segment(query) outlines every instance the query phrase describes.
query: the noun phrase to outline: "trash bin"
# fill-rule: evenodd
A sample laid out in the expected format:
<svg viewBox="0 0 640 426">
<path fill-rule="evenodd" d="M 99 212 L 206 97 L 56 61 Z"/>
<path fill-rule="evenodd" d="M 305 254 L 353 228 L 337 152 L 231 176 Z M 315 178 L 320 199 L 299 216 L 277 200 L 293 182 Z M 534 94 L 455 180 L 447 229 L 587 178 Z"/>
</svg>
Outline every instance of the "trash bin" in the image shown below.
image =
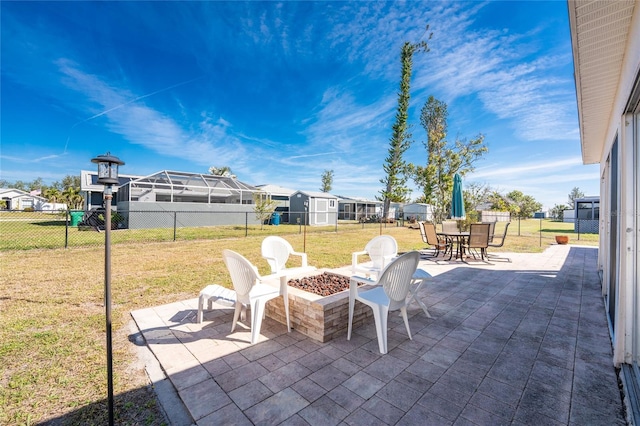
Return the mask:
<svg viewBox="0 0 640 426">
<path fill-rule="evenodd" d="M 280 223 L 280 215 L 278 212 L 274 212 L 272 215 L 272 225 L 278 226 Z"/>
<path fill-rule="evenodd" d="M 84 215 L 84 211 L 70 211 L 71 220 L 70 222 L 70 226 L 75 227 L 77 227 L 79 223 L 82 219 Z"/>
</svg>

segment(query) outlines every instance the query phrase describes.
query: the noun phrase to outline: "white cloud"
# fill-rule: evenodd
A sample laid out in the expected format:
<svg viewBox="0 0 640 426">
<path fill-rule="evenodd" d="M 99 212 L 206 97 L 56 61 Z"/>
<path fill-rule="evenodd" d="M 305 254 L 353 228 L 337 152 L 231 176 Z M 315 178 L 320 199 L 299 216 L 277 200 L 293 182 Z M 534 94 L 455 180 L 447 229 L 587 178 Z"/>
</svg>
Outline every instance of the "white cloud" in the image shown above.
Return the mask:
<svg viewBox="0 0 640 426">
<path fill-rule="evenodd" d="M 144 104 L 142 100 L 150 95 L 136 95 L 129 90 L 116 87 L 105 82 L 98 76 L 85 73 L 75 64 L 67 60 L 60 60 L 58 64 L 68 87 L 85 96 L 92 104 L 86 107 L 94 109 L 94 114 L 83 121 L 93 120 L 102 117 L 106 118 L 105 127 L 134 144 L 141 145 L 157 153 L 170 157 L 182 158 L 201 165 L 242 163 L 244 149 L 238 138 L 227 131 L 232 126 L 222 118 L 212 119 L 205 115 L 200 122 L 198 129 L 184 129 L 171 117 Z"/>
</svg>

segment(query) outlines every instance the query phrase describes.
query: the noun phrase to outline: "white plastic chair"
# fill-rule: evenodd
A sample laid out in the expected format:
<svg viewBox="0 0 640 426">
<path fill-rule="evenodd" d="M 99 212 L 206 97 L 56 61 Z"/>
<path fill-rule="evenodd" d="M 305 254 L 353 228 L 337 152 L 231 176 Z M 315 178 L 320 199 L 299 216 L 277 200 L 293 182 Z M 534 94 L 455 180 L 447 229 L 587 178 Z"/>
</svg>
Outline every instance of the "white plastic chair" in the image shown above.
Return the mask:
<svg viewBox="0 0 640 426">
<path fill-rule="evenodd" d="M 282 294 L 279 288 L 266 284 L 261 283 L 263 279 L 259 274 L 257 268 L 241 255 L 231 250 L 225 249 L 222 254 L 225 263 L 229 271 L 236 295 L 235 309 L 231 331 L 234 331 L 240 314 L 244 305 L 249 305 L 251 309 L 251 344 L 257 343 L 260 332 L 262 320 L 264 316 L 266 302 L 279 296 Z M 290 326 L 288 304 L 285 304 L 285 310 L 288 330 Z"/>
<path fill-rule="evenodd" d="M 412 339 L 407 316 L 408 295 L 420 257 L 419 252 L 413 251 L 395 258 L 382 272 L 377 281 L 355 276 L 351 277 L 349 293 L 349 319 L 347 340 L 351 338 L 355 301 L 357 300 L 371 307 L 373 311 L 380 353 L 387 354 L 387 324 L 389 311 L 400 310 L 402 315 L 409 338 Z M 357 282 L 374 283 L 376 287 L 360 291 L 357 286 Z"/>
<path fill-rule="evenodd" d="M 396 240 L 391 236 L 385 235 L 381 235 L 370 240 L 365 247 L 365 250 L 352 253 L 352 274 L 355 275 L 362 273 L 368 278 L 373 276 L 377 277 L 381 272 L 397 255 L 398 246 Z M 358 258 L 363 255 L 368 255 L 371 261 L 366 263 L 358 263 Z"/>
<path fill-rule="evenodd" d="M 423 285 L 427 282 L 432 280 L 432 275 L 426 271 L 422 269 L 417 269 L 413 275 L 408 298 L 407 303 L 407 307 L 414 301 L 422 308 L 427 318 L 432 318 L 428 311 L 427 307 L 422 300 L 418 297 L 421 289 Z"/>
<path fill-rule="evenodd" d="M 306 253 L 296 252 L 288 241 L 278 236 L 268 236 L 262 241 L 261 249 L 262 257 L 266 259 L 270 266 L 272 273 L 276 273 L 286 268 L 286 264 L 290 256 L 290 255 L 301 256 L 301 267 L 307 267 L 307 257 Z"/>
</svg>

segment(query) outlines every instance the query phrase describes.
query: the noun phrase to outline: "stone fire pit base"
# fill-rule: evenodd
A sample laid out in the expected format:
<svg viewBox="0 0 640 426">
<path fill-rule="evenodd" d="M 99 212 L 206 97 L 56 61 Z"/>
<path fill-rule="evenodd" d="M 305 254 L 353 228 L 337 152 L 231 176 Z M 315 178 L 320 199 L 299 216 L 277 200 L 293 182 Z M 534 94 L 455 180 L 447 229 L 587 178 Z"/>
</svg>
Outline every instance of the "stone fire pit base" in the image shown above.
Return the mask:
<svg viewBox="0 0 640 426">
<path fill-rule="evenodd" d="M 328 296 L 321 296 L 289 286 L 288 291 L 291 328 L 320 342 L 327 342 L 337 337 L 346 338 L 348 326 L 348 310 L 349 294 L 347 290 Z M 266 316 L 286 325 L 283 299 L 279 297 L 268 302 L 266 306 Z M 356 302 L 354 313 L 353 328 L 359 327 L 368 318 L 373 316 L 372 310 L 361 302 Z M 313 273 L 307 273 L 303 276 L 319 275 L 326 271 L 318 270 Z M 289 279 L 299 278 L 294 276 Z"/>
</svg>

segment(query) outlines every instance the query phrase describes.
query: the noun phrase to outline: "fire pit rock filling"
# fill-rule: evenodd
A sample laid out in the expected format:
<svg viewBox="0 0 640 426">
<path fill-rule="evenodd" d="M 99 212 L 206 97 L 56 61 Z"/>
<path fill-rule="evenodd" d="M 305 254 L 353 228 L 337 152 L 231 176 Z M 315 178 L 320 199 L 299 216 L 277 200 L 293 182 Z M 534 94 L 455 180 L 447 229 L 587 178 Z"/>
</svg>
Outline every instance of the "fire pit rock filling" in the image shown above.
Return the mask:
<svg viewBox="0 0 640 426">
<path fill-rule="evenodd" d="M 302 290 L 322 296 L 328 296 L 349 289 L 350 278 L 343 276 L 324 272 L 323 274 L 297 279 L 292 279 L 288 281 L 288 285 Z"/>
<path fill-rule="evenodd" d="M 321 342 L 326 342 L 336 337 L 346 337 L 348 325 L 349 277 L 319 270 L 317 274 L 288 280 L 288 294 L 291 325 L 294 330 Z M 283 298 L 276 298 L 266 304 L 266 316 L 286 325 Z M 362 303 L 356 302 L 353 322 L 354 328 L 360 325 L 373 315 L 371 309 Z"/>
</svg>

